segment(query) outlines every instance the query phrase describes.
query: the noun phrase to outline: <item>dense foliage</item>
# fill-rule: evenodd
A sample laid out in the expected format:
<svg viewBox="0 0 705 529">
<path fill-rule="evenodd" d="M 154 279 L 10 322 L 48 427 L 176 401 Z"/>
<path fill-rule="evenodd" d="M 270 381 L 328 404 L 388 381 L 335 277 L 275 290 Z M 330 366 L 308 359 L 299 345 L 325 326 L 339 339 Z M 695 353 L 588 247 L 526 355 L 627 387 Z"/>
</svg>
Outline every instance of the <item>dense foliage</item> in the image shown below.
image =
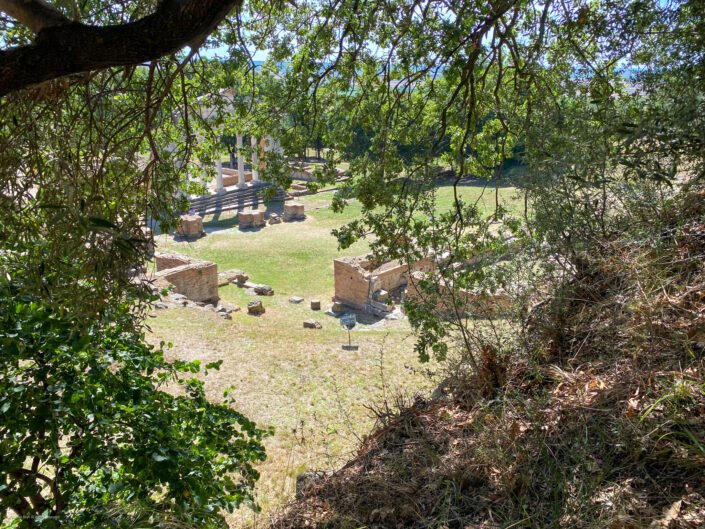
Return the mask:
<svg viewBox="0 0 705 529">
<path fill-rule="evenodd" d="M 336 197 L 336 208 L 355 197 L 363 205 L 363 217 L 335 233 L 343 247 L 371 234 L 376 256 L 414 261 L 431 256 L 440 266 L 420 284 L 425 301 L 408 307 L 422 359 L 458 354 L 474 373 L 483 373 L 511 353 L 555 357 L 570 349 L 568 322 L 549 318 L 556 335 L 549 348 L 531 348 L 529 307 L 546 296 L 564 301 L 584 292 L 574 285 L 592 284 L 602 275 L 606 250 L 633 226 L 647 238 L 657 237 L 648 225 L 650 205 L 662 212 L 672 190 L 699 183 L 703 176 L 704 27 L 702 1 L 426 1 L 333 0 L 289 3 L 252 0 L 228 16 L 206 44 L 228 55 L 219 61 L 200 58 L 197 47 L 135 67 L 109 69 L 62 78 L 0 99 L 0 313 L 3 362 L 0 368 L 0 508 L 20 516 L 10 523 L 26 527 L 131 523 L 142 518 L 155 525 L 162 516 L 199 524 L 218 523 L 220 511 L 250 500 L 256 474 L 251 465 L 262 458 L 261 432 L 229 407 L 206 402 L 201 383 L 179 373 L 199 371 L 197 365 L 165 361 L 162 349 L 146 346 L 142 319 L 153 294 L 134 280 L 147 252 L 142 227 L 150 218 L 168 227 L 181 205 L 176 197 L 211 169 L 219 147 L 236 133 L 277 136 L 291 156 L 315 145 L 326 159 L 320 182 L 331 182 L 337 162 L 349 162 L 350 177 Z M 438 212 L 433 200 L 435 185 L 486 185 L 488 193 L 508 175 L 522 188 L 524 212 L 507 212 L 498 206 L 490 218 L 457 197 L 451 211 Z M 154 1 L 52 2 L 63 12 L 87 23 L 120 24 L 151 12 Z M 502 289 L 518 302 L 505 314 L 482 314 L 482 321 L 465 309 L 462 291 L 488 297 Z M 28 31 L 5 16 L 0 17 L 0 40 L 6 45 L 24 45 L 32 40 Z M 290 179 L 281 154 L 271 152 L 264 177 L 283 185 Z M 493 368 L 476 383 L 480 392 L 494 392 L 501 378 Z M 253 68 L 252 50 L 270 53 L 262 68 Z M 699 342 L 688 337 L 683 346 L 695 351 Z M 437 311 L 442 298 L 454 309 Z M 557 303 L 552 310 L 559 317 L 566 307 Z"/>
</svg>

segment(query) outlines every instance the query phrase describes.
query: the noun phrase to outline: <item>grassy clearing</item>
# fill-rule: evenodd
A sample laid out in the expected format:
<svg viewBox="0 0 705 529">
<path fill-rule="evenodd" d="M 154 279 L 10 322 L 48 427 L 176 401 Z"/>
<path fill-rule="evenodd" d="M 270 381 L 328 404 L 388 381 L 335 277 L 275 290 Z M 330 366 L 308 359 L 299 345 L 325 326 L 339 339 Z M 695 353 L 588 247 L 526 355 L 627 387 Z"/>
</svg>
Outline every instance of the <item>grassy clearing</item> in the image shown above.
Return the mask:
<svg viewBox="0 0 705 529">
<path fill-rule="evenodd" d="M 367 406 L 400 393 L 427 392 L 436 382 L 426 374 L 430 366 L 419 364 L 413 352 L 414 339 L 406 321 L 387 322 L 354 330 L 354 341 L 360 344 L 360 351 L 344 352 L 341 347 L 348 337 L 335 318 L 310 310 L 308 302 L 313 298 L 321 299 L 325 311 L 334 292 L 332 260 L 339 255 L 360 255 L 369 249 L 365 240 L 341 253 L 329 231 L 359 216 L 361 206 L 353 201 L 343 214 L 334 214 L 330 208 L 331 193 L 301 197 L 309 217 L 303 222 L 277 224 L 257 231 L 239 232 L 233 212 L 205 220 L 209 235 L 193 243 L 175 242 L 168 235 L 157 238 L 158 249 L 175 251 L 216 262 L 221 270 L 237 268 L 247 271 L 253 281 L 272 285 L 277 295 L 262 299 L 268 312 L 260 317 L 249 316 L 243 312 L 234 313 L 232 321 L 224 321 L 211 312 L 184 308 L 159 311 L 151 322 L 153 340 L 173 343 L 172 355 L 183 359 L 224 360 L 221 370 L 208 375 L 206 386 L 209 397 L 220 400 L 223 390 L 234 384 L 239 410 L 262 426 L 274 426 L 276 434 L 267 440 L 268 459 L 260 468 L 262 475 L 257 496 L 263 511 L 259 516 L 245 509 L 231 518 L 231 527 L 264 523 L 273 510 L 292 498 L 296 476 L 309 469 L 329 469 L 339 467 L 373 425 Z M 230 285 L 219 290 L 223 300 L 243 307 L 254 298 L 243 289 Z M 486 209 L 494 206 L 494 196 L 470 185 L 460 188 L 467 200 L 479 198 Z M 440 208 L 451 204 L 452 188 L 446 186 L 438 190 Z M 302 321 L 313 317 L 324 325 L 322 330 L 302 329 Z M 500 189 L 502 199 L 512 204 L 513 188 Z M 287 302 L 292 294 L 307 298 L 301 306 Z"/>
</svg>

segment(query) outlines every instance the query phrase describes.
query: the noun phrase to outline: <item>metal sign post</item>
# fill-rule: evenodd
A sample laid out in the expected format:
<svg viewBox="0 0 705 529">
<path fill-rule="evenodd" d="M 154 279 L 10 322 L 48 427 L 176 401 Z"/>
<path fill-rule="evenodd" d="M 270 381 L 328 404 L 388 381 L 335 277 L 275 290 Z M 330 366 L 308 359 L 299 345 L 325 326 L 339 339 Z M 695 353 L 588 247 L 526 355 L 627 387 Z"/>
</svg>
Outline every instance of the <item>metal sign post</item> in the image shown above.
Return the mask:
<svg viewBox="0 0 705 529">
<path fill-rule="evenodd" d="M 340 320 L 341 324 L 348 332 L 349 342 L 347 346 L 343 344 L 343 349 L 350 350 L 357 350 L 359 346 L 355 345 L 353 346 L 351 343 L 351 331 L 356 325 L 356 315 L 353 313 L 347 313 L 342 316 Z"/>
</svg>

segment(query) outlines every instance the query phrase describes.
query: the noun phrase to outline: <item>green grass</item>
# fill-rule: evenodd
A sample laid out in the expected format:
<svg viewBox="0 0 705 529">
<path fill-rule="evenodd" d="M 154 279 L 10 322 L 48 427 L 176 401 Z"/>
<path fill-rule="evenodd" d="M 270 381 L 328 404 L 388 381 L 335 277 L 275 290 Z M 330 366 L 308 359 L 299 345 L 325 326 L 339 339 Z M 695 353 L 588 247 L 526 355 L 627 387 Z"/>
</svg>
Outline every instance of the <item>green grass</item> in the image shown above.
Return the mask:
<svg viewBox="0 0 705 529">
<path fill-rule="evenodd" d="M 157 242 L 159 250 L 175 251 L 217 263 L 220 271 L 235 267 L 248 272 L 252 281 L 272 285 L 277 295 L 261 298 L 267 311 L 261 318 L 247 315 L 244 306 L 255 297 L 232 284 L 218 290 L 222 299 L 244 308 L 228 322 L 211 312 L 182 308 L 158 311 L 150 322 L 153 340 L 174 343 L 170 355 L 184 359 L 224 360 L 221 370 L 208 375 L 205 388 L 210 398 L 221 399 L 223 390 L 234 384 L 238 409 L 262 426 L 273 426 L 277 433 L 267 440 L 268 460 L 259 467 L 262 474 L 258 487 L 258 500 L 263 508 L 261 516 L 244 509 L 229 519 L 232 528 L 266 521 L 266 516 L 292 498 L 296 476 L 307 469 L 332 469 L 344 462 L 374 423 L 366 406 L 403 392 L 427 391 L 435 384 L 425 373 L 429 366 L 419 363 L 413 351 L 414 338 L 406 321 L 386 322 L 380 327 L 362 327 L 353 331 L 353 340 L 361 346 L 359 351 L 347 352 L 340 347 L 348 338 L 337 319 L 309 309 L 309 300 L 316 297 L 326 310 L 334 291 L 332 262 L 336 256 L 364 254 L 369 248 L 365 240 L 340 253 L 330 231 L 360 215 L 360 205 L 354 201 L 341 215 L 330 210 L 331 192 L 299 198 L 306 205 L 307 221 L 269 225 L 258 231 L 238 231 L 234 212 L 206 219 L 207 236 L 194 242 L 176 242 L 168 235 L 159 236 Z M 459 188 L 466 199 L 479 199 L 485 208 L 493 207 L 494 197 L 476 187 L 466 186 Z M 439 209 L 452 206 L 452 187 L 438 189 Z M 313 318 L 324 324 L 321 330 L 302 329 L 302 321 Z M 305 296 L 306 301 L 298 306 L 287 302 L 291 295 Z M 515 191 L 501 188 L 502 198 L 510 201 Z"/>
</svg>

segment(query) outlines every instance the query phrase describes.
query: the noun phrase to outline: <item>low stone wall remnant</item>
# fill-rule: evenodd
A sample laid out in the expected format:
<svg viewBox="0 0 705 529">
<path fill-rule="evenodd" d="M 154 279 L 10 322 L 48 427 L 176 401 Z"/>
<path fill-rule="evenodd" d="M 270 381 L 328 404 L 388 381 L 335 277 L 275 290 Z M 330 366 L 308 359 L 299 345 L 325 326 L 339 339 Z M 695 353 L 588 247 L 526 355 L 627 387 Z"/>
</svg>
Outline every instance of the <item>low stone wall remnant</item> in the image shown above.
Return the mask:
<svg viewBox="0 0 705 529">
<path fill-rule="evenodd" d="M 155 255 L 155 259 L 157 271 L 154 277 L 158 284 L 164 282 L 173 285 L 175 292 L 183 295 L 194 302 L 217 303 L 218 299 L 218 278 L 217 265 L 211 262 L 199 260 L 173 253 Z"/>
</svg>

